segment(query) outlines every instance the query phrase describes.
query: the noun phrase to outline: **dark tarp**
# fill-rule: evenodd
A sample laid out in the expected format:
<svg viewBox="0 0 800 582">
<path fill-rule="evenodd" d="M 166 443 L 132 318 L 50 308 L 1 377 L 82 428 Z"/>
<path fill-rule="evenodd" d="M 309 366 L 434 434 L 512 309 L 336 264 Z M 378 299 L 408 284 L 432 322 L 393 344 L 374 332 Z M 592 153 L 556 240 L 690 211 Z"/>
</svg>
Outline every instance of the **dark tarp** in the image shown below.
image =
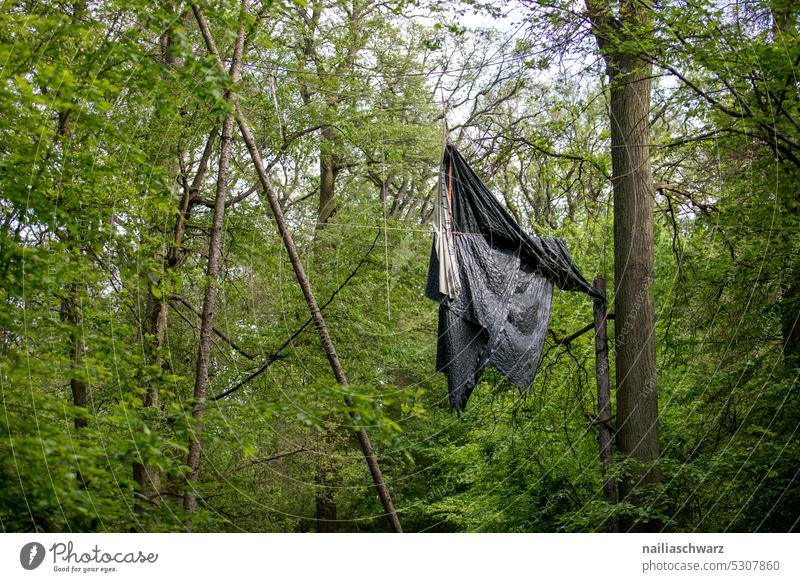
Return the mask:
<svg viewBox="0 0 800 582">
<path fill-rule="evenodd" d="M 447 143 L 442 160 L 439 203 L 452 211 L 452 231 L 450 235 L 454 249 L 453 267 L 459 286 L 453 297 L 443 293 L 445 278 L 441 275 L 436 239 L 432 248 L 426 291 L 426 296 L 440 303 L 436 369 L 447 374 L 450 407 L 461 411 L 488 364 L 503 373 L 511 383 L 522 389 L 530 389 L 539 364 L 550 317 L 553 284 L 564 290 L 596 294 L 572 260 L 562 238 L 528 236 L 500 204 L 472 170 L 454 146 Z"/>
</svg>

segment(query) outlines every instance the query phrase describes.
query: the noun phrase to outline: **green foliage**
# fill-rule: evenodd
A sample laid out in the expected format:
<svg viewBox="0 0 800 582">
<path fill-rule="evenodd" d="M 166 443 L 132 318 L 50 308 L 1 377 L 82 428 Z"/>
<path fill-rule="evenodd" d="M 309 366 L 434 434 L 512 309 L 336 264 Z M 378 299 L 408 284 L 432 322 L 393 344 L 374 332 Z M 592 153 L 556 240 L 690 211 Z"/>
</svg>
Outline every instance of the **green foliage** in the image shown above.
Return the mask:
<svg viewBox="0 0 800 582">
<path fill-rule="evenodd" d="M 14 2 L 0 8 L 0 479 L 0 524 L 4 531 L 181 531 L 190 523 L 195 531 L 311 531 L 324 493 L 335 503 L 340 531 L 383 531 L 382 510 L 356 441 L 355 429 L 368 429 L 406 531 L 602 531 L 614 516 L 657 519 L 670 531 L 788 531 L 797 528 L 800 500 L 797 477 L 798 351 L 789 325 L 800 311 L 798 101 L 792 80 L 800 47 L 794 25 L 772 26 L 775 3 L 747 2 L 739 14 L 705 3 L 668 3 L 650 21 L 657 42 L 648 47 L 626 39 L 630 51 L 645 51 L 669 79 L 655 83 L 651 157 L 656 181 L 656 283 L 661 483 L 642 492 L 639 502 L 604 503 L 595 429 L 586 419 L 597 411 L 592 333 L 559 343 L 592 319 L 591 301 L 583 295 L 555 292 L 549 337 L 535 386 L 523 396 L 496 372 L 487 372 L 460 418 L 448 411 L 444 376 L 434 372 L 437 306 L 422 297 L 430 248 L 429 221 L 442 141 L 442 97 L 452 138 L 526 230 L 564 238 L 586 277 L 605 275 L 613 298 L 613 237 L 607 92 L 599 67 L 588 59 L 585 22 L 559 3 L 525 2 L 529 27 L 516 31 L 472 27 L 461 16 L 476 8 L 501 16 L 498 6 L 363 2 L 267 3 L 242 16 L 237 2 L 215 2 L 203 8 L 226 63 L 242 17 L 250 31 L 243 75 L 235 90 L 263 154 L 351 385 L 336 384 L 312 324 L 306 306 L 269 211 L 254 190 L 255 174 L 242 141 L 235 137 L 218 288 L 196 513 L 183 512 L 191 418 L 198 339 L 221 118 L 231 110 L 223 95 L 233 85 L 208 54 L 190 11 L 177 2 Z M 317 228 L 321 156 L 336 162 L 336 210 L 323 228 Z M 160 475 L 160 499 L 150 498 L 133 477 L 133 465 L 150 467 Z M 150 308 L 164 305 L 166 324 L 158 335 Z M 89 404 L 76 407 L 72 387 L 86 386 Z M 629 460 L 614 458 L 613 478 L 633 469 Z M 431 14 L 423 23 L 402 15 L 413 7 Z M 208 167 L 193 186 L 210 135 Z"/>
</svg>

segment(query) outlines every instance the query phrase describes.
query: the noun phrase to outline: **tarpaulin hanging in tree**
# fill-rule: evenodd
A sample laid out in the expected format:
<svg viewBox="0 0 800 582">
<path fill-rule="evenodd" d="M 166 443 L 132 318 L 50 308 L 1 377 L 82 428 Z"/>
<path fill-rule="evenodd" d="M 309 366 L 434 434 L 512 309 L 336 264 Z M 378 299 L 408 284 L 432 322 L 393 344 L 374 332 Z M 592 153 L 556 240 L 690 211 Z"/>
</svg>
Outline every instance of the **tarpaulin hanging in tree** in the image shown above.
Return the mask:
<svg viewBox="0 0 800 582">
<path fill-rule="evenodd" d="M 434 237 L 425 296 L 439 302 L 439 324 L 436 369 L 447 374 L 450 406 L 457 410 L 463 409 L 472 391 L 488 365 L 504 374 L 512 384 L 522 389 L 531 388 L 538 367 L 550 318 L 553 284 L 564 290 L 596 294 L 571 258 L 563 240 L 559 238 L 528 236 L 495 198 L 452 144 L 447 143 L 444 149 L 434 219 Z"/>
</svg>

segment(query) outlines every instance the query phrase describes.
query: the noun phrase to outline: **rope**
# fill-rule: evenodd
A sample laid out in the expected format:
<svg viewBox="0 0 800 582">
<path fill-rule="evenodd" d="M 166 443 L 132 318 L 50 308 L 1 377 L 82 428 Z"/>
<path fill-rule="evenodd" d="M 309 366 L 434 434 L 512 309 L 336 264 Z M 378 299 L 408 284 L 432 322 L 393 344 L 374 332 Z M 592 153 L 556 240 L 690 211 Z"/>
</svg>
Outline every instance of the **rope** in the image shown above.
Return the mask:
<svg viewBox="0 0 800 582">
<path fill-rule="evenodd" d="M 376 230 L 408 232 L 430 234 L 434 233 L 432 229 L 421 229 L 401 227 L 394 227 L 383 225 L 368 225 L 351 223 L 319 222 L 311 220 L 299 220 L 297 222 L 311 226 L 337 227 Z M 463 232 L 453 231 L 452 234 L 460 236 L 476 236 L 485 237 L 484 233 L 476 232 Z"/>
<path fill-rule="evenodd" d="M 547 49 L 535 52 L 528 53 L 494 61 L 469 66 L 415 73 L 378 73 L 374 72 L 364 73 L 353 72 L 349 73 L 334 73 L 305 70 L 273 64 L 257 65 L 250 63 L 244 63 L 243 67 L 262 72 L 280 72 L 327 78 L 387 79 L 402 78 L 432 78 L 470 71 L 487 69 L 495 66 L 511 64 L 528 59 L 545 53 Z"/>
<path fill-rule="evenodd" d="M 324 222 L 324 223 L 313 220 L 300 220 L 295 222 L 313 226 L 335 227 L 369 229 L 372 230 L 379 230 L 384 229 L 390 231 L 414 232 L 430 234 L 433 231 L 430 229 L 420 229 L 401 227 L 396 227 L 380 225 L 369 225 L 350 223 Z"/>
</svg>

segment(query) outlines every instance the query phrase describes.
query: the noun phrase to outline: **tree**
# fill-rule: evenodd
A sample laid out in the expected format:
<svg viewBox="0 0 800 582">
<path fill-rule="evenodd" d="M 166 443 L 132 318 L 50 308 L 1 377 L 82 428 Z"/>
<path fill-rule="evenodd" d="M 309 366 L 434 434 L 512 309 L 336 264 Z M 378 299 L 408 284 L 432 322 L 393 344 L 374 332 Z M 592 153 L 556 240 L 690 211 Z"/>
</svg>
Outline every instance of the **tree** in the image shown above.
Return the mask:
<svg viewBox="0 0 800 582">
<path fill-rule="evenodd" d="M 655 350 L 656 344 L 653 296 L 654 264 L 653 211 L 654 192 L 649 151 L 650 135 L 649 126 L 652 66 L 642 57 L 652 37 L 650 30 L 652 19 L 649 8 L 635 1 L 599 2 L 587 0 L 587 10 L 599 49 L 605 61 L 610 93 L 610 116 L 614 210 L 615 315 L 616 397 L 616 439 L 618 451 L 626 458 L 634 462 L 629 473 L 620 482 L 620 499 L 638 503 L 638 488 L 660 481 L 659 471 L 653 464 L 659 457 L 658 422 L 658 401 Z M 659 524 L 635 523 L 621 524 L 626 529 L 652 529 Z"/>
<path fill-rule="evenodd" d="M 236 107 L 236 93 L 229 87 L 224 96 L 229 109 L 224 118 L 221 136 L 218 173 L 212 220 L 211 234 L 209 238 L 205 290 L 202 311 L 192 410 L 194 425 L 187 458 L 189 487 L 184 498 L 184 509 L 191 514 L 196 509 L 196 496 L 193 482 L 197 482 L 200 465 L 202 426 L 209 375 L 211 341 L 214 325 L 214 313 L 216 301 L 225 210 L 227 201 L 229 172 L 234 126 L 234 111 Z M 235 85 L 239 80 L 241 71 L 245 39 L 245 21 L 248 11 L 249 0 L 242 0 L 237 37 L 232 58 L 230 70 L 231 85 Z M 193 4 L 192 10 L 199 15 L 199 8 Z"/>
<path fill-rule="evenodd" d="M 669 4 L 657 22 L 663 31 L 658 50 L 651 51 L 647 60 L 678 80 L 697 108 L 710 114 L 702 121 L 714 125 L 714 133 L 700 138 L 716 137 L 752 150 L 768 164 L 777 163 L 781 185 L 779 189 L 780 217 L 799 217 L 800 209 L 792 179 L 800 168 L 800 136 L 798 130 L 800 103 L 795 80 L 800 44 L 797 25 L 798 11 L 796 3 L 784 0 L 769 0 L 742 4 L 734 8 L 721 6 L 712 9 L 691 2 L 688 8 Z M 779 306 L 785 366 L 792 370 L 800 360 L 800 266 L 788 255 L 779 268 L 782 299 Z M 726 48 L 720 52 L 720 42 Z"/>
</svg>

